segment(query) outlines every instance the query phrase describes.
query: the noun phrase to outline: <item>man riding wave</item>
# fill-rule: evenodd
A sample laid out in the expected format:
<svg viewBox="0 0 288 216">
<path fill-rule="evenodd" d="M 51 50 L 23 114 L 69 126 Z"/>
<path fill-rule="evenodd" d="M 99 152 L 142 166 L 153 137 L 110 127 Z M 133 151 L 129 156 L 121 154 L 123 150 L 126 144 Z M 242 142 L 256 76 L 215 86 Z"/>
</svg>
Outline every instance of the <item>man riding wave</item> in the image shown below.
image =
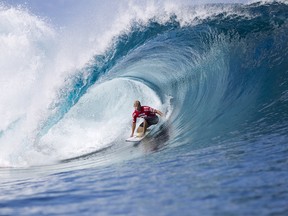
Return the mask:
<svg viewBox="0 0 288 216">
<path fill-rule="evenodd" d="M 145 135 L 147 128 L 148 128 L 152 125 L 154 125 L 158 123 L 159 121 L 159 119 L 157 115 L 156 114 L 160 115 L 162 118 L 163 114 L 160 110 L 155 109 L 148 106 L 141 106 L 141 105 L 140 101 L 136 100 L 134 103 L 134 106 L 135 110 L 132 115 L 133 119 L 132 126 L 132 130 L 131 137 L 135 136 L 134 135 L 134 130 L 135 132 L 137 118 L 143 118 L 144 120 L 139 126 L 137 130 L 138 135 L 136 136 L 140 136 L 140 137 Z"/>
</svg>

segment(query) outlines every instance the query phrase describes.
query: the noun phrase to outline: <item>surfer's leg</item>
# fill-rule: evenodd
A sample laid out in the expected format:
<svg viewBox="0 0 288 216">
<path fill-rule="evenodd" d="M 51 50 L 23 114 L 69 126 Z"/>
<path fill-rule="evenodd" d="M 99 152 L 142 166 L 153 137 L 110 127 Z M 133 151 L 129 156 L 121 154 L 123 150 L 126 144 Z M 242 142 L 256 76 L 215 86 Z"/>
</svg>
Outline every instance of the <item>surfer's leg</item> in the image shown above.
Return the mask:
<svg viewBox="0 0 288 216">
<path fill-rule="evenodd" d="M 146 120 L 144 119 L 145 120 L 141 123 L 137 129 L 137 136 L 142 137 L 140 136 L 144 136 L 148 127 L 150 126 Z"/>
<path fill-rule="evenodd" d="M 146 120 L 144 120 L 143 123 L 144 123 L 143 126 L 143 135 L 145 135 L 147 128 L 150 126 Z"/>
<path fill-rule="evenodd" d="M 140 134 L 138 133 L 143 133 L 143 130 L 144 128 L 140 126 L 137 128 L 137 133 Z"/>
<path fill-rule="evenodd" d="M 142 122 L 137 129 L 137 133 L 140 134 L 138 133 L 143 133 L 144 125 L 144 123 Z"/>
</svg>

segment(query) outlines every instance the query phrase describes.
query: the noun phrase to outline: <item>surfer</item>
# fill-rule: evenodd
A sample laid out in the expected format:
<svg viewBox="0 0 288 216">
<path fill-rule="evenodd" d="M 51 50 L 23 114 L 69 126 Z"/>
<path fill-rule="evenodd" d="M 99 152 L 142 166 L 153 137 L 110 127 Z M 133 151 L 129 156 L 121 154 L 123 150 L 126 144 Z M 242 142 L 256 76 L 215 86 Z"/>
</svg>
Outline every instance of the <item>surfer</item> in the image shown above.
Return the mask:
<svg viewBox="0 0 288 216">
<path fill-rule="evenodd" d="M 159 119 L 157 115 L 156 114 L 160 115 L 162 118 L 163 114 L 160 110 L 155 109 L 148 106 L 141 106 L 141 105 L 140 101 L 136 100 L 134 103 L 134 106 L 135 110 L 132 115 L 133 119 L 132 126 L 132 130 L 131 137 L 133 137 L 136 126 L 136 122 L 137 118 L 144 118 L 144 120 L 139 126 L 137 130 L 137 133 L 140 134 L 140 137 L 145 135 L 147 128 L 158 123 Z"/>
</svg>

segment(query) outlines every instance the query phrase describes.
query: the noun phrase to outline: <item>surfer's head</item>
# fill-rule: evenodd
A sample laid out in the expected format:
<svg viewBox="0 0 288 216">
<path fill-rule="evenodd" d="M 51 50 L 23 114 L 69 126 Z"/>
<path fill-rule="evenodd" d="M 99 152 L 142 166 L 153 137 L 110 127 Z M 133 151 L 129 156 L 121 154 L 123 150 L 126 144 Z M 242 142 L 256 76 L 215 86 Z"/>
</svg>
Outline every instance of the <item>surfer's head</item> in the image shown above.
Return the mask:
<svg viewBox="0 0 288 216">
<path fill-rule="evenodd" d="M 136 100 L 134 103 L 134 107 L 136 111 L 137 110 L 140 111 L 141 109 L 141 105 L 140 101 Z"/>
</svg>

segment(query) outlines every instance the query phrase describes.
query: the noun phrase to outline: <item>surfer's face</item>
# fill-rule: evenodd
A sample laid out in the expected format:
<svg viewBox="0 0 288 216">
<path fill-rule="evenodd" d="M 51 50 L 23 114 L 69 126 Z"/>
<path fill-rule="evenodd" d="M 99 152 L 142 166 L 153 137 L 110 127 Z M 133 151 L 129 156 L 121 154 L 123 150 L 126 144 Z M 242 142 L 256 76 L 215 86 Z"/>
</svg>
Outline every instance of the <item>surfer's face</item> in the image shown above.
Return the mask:
<svg viewBox="0 0 288 216">
<path fill-rule="evenodd" d="M 135 110 L 139 110 L 140 108 L 140 107 L 139 103 L 135 102 L 134 104 L 134 108 Z"/>
<path fill-rule="evenodd" d="M 140 110 L 139 109 L 137 105 L 134 105 L 134 109 L 136 110 Z"/>
</svg>

